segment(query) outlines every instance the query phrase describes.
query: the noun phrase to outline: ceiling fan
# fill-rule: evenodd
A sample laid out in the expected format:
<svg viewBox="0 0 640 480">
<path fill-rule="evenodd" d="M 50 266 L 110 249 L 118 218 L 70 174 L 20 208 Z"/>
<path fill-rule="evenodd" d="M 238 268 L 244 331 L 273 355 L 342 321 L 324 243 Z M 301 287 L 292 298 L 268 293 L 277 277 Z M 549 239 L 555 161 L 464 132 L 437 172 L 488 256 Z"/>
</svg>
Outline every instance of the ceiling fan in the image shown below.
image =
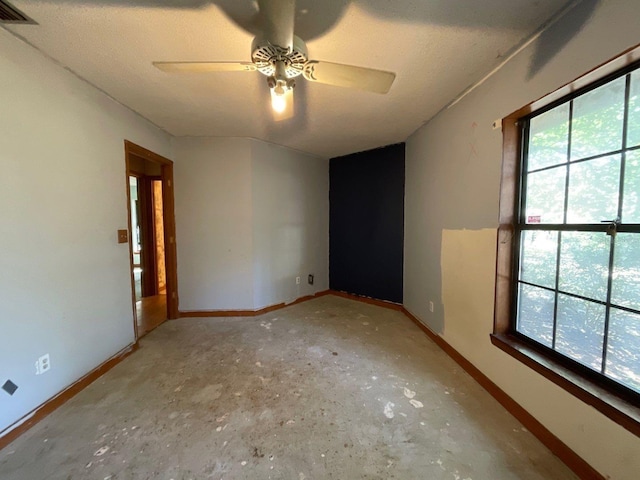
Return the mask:
<svg viewBox="0 0 640 480">
<path fill-rule="evenodd" d="M 354 88 L 375 93 L 384 94 L 388 92 L 395 78 L 395 73 L 386 71 L 322 61 L 309 60 L 305 42 L 294 34 L 295 0 L 258 0 L 262 30 L 262 34 L 254 38 L 252 45 L 251 62 L 153 62 L 154 67 L 166 72 L 196 73 L 215 72 L 258 71 L 266 76 L 271 95 L 271 101 L 275 119 L 282 120 L 293 116 L 293 92 L 296 77 L 301 76 L 309 81 L 341 87 Z"/>
</svg>

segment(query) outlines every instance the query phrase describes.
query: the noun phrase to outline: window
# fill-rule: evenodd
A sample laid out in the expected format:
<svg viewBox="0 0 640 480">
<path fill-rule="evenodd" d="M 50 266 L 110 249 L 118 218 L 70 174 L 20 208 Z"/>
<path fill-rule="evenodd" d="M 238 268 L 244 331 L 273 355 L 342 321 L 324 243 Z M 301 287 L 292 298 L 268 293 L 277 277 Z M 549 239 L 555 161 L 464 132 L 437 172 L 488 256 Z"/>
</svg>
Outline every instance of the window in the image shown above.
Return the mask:
<svg viewBox="0 0 640 480">
<path fill-rule="evenodd" d="M 613 394 L 619 399 L 627 419 L 619 422 L 637 434 L 640 430 L 640 236 L 640 63 L 635 62 L 586 86 L 573 84 L 564 89 L 573 92 L 558 99 L 558 93 L 542 107 L 531 105 L 504 120 L 504 156 L 496 293 L 496 332 L 492 339 L 494 343 L 592 404 L 594 398 L 608 404 L 600 410 L 618 417 L 621 409 L 610 405 L 609 398 Z"/>
</svg>

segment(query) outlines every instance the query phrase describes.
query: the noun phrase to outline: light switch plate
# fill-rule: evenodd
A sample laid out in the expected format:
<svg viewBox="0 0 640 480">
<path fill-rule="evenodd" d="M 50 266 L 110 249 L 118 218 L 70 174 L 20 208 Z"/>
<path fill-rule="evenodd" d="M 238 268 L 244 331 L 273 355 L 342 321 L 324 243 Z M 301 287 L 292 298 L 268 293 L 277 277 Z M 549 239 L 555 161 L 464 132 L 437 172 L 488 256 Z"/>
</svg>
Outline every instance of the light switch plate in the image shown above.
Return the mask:
<svg viewBox="0 0 640 480">
<path fill-rule="evenodd" d="M 118 230 L 118 243 L 120 244 L 124 243 L 128 243 L 128 231 L 126 230 Z"/>
</svg>

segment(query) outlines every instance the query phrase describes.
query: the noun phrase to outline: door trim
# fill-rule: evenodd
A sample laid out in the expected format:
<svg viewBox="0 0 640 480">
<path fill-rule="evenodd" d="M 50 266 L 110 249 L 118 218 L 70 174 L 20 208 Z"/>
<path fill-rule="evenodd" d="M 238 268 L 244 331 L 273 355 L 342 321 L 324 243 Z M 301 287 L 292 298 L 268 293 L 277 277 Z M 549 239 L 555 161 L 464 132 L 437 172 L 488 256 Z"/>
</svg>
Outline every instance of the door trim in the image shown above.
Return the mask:
<svg viewBox="0 0 640 480">
<path fill-rule="evenodd" d="M 129 178 L 131 158 L 136 157 L 151 161 L 161 165 L 161 178 L 163 190 L 163 218 L 164 224 L 165 258 L 167 301 L 167 319 L 179 319 L 178 301 L 177 254 L 175 226 L 173 166 L 173 161 L 151 151 L 128 140 L 124 140 L 126 172 L 125 170 L 129 240 L 129 259 L 131 276 L 133 316 L 136 339 L 138 338 L 135 293 L 135 282 L 133 274 L 133 249 L 131 233 L 132 229 L 131 220 L 131 204 Z"/>
</svg>

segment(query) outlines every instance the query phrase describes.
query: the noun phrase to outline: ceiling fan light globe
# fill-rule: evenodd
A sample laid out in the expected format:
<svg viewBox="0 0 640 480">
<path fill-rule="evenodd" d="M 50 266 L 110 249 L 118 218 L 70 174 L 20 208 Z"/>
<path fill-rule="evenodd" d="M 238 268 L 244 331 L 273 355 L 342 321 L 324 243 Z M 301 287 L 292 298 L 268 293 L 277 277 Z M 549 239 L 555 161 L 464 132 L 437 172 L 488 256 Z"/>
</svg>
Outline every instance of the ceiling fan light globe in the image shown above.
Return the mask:
<svg viewBox="0 0 640 480">
<path fill-rule="evenodd" d="M 287 103 L 284 94 L 277 94 L 274 89 L 271 97 L 273 110 L 278 113 L 283 113 L 286 108 Z"/>
</svg>

